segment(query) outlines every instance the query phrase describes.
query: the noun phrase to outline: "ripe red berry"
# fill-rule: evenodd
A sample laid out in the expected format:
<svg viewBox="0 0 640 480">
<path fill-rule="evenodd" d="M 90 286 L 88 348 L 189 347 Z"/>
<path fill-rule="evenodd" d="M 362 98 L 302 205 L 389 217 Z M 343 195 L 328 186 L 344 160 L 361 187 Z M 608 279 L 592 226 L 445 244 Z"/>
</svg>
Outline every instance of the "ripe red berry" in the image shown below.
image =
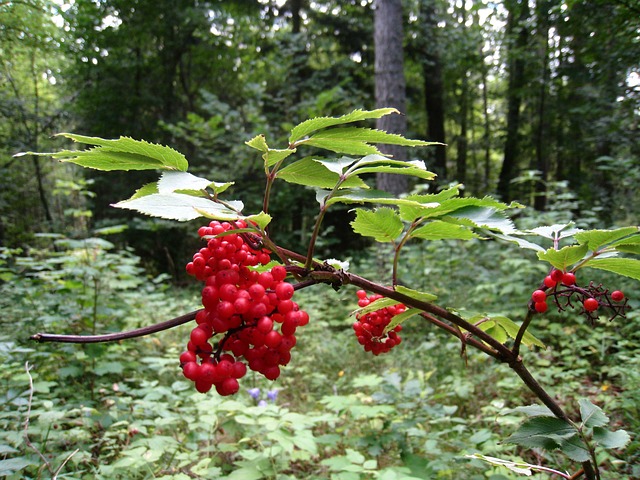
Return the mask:
<svg viewBox="0 0 640 480">
<path fill-rule="evenodd" d="M 534 291 L 531 297 L 534 303 L 545 302 L 546 302 L 546 293 L 542 290 L 538 290 Z"/>
<path fill-rule="evenodd" d="M 576 282 L 576 275 L 570 272 L 568 272 L 562 275 L 562 284 L 569 286 L 574 285 Z"/>
<path fill-rule="evenodd" d="M 550 275 L 548 276 L 546 276 L 543 282 L 546 287 L 548 288 L 552 288 L 556 286 L 557 282 L 558 281 L 554 280 Z"/>
<path fill-rule="evenodd" d="M 539 313 L 543 313 L 547 311 L 548 307 L 548 306 L 545 300 L 541 302 L 536 302 L 534 305 L 535 310 Z"/>
<path fill-rule="evenodd" d="M 623 292 L 618 290 L 611 292 L 611 299 L 616 302 L 621 302 L 625 297 Z"/>
<path fill-rule="evenodd" d="M 283 300 L 288 300 L 292 298 L 294 294 L 294 287 L 290 284 L 285 282 L 281 282 L 276 286 L 275 291 L 278 299 Z"/>
<path fill-rule="evenodd" d="M 551 271 L 549 276 L 553 279 L 556 283 L 562 280 L 564 274 L 562 270 L 555 269 Z"/>
<path fill-rule="evenodd" d="M 588 312 L 592 312 L 598 309 L 599 305 L 599 302 L 594 298 L 586 298 L 583 303 L 584 309 Z"/>
</svg>

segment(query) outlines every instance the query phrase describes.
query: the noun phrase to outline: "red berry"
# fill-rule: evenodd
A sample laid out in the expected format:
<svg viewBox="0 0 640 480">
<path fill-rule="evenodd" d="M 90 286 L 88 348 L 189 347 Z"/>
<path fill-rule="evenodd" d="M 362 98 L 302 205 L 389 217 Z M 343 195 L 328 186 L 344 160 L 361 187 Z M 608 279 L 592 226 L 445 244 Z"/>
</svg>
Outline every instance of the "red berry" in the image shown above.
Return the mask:
<svg viewBox="0 0 640 480">
<path fill-rule="evenodd" d="M 543 283 L 548 288 L 552 288 L 556 286 L 557 282 L 558 281 L 554 280 L 551 276 L 546 276 Z"/>
<path fill-rule="evenodd" d="M 544 302 L 536 302 L 534 305 L 535 310 L 539 313 L 543 313 L 547 311 L 548 307 L 546 301 L 542 301 Z"/>
<path fill-rule="evenodd" d="M 549 276 L 553 279 L 556 283 L 562 280 L 564 274 L 562 270 L 555 269 L 551 271 Z"/>
<path fill-rule="evenodd" d="M 568 272 L 562 275 L 562 284 L 569 286 L 574 285 L 576 282 L 576 275 L 570 272 Z"/>
<path fill-rule="evenodd" d="M 594 298 L 586 298 L 583 303 L 584 309 L 588 312 L 592 312 L 598 309 L 599 305 L 599 302 Z"/>
<path fill-rule="evenodd" d="M 616 302 L 620 302 L 620 301 L 624 300 L 625 297 L 623 292 L 618 290 L 611 292 L 611 299 Z"/>
<path fill-rule="evenodd" d="M 281 282 L 276 286 L 275 291 L 278 299 L 283 300 L 288 300 L 292 298 L 294 293 L 294 287 L 290 284 L 285 282 Z"/>
<path fill-rule="evenodd" d="M 546 302 L 546 293 L 542 290 L 538 290 L 534 291 L 531 297 L 533 301 L 533 302 L 537 303 L 542 302 Z"/>
</svg>

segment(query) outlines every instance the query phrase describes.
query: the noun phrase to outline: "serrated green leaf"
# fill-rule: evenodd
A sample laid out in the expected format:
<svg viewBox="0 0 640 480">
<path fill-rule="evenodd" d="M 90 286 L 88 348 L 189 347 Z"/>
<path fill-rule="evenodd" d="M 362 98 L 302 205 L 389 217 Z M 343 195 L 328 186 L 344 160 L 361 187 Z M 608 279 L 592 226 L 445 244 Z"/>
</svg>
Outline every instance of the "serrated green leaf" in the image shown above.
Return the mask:
<svg viewBox="0 0 640 480">
<path fill-rule="evenodd" d="M 296 152 L 296 149 L 269 149 L 262 157 L 265 163 L 266 167 L 270 167 L 281 161 L 285 159 L 291 155 Z"/>
<path fill-rule="evenodd" d="M 587 267 L 608 271 L 631 278 L 636 280 L 640 280 L 640 260 L 625 258 L 600 258 L 602 259 L 595 258 L 584 265 Z"/>
<path fill-rule="evenodd" d="M 187 171 L 188 163 L 184 155 L 169 147 L 151 143 L 126 137 L 110 140 L 67 133 L 58 134 L 76 142 L 97 146 L 91 149 L 74 151 L 66 150 L 54 153 L 34 153 L 38 155 L 47 155 L 65 162 L 75 163 L 83 167 L 106 171 L 122 170 L 126 171 L 133 170 L 142 170 L 157 169 Z"/>
<path fill-rule="evenodd" d="M 356 209 L 356 217 L 351 223 L 354 232 L 366 237 L 372 237 L 379 242 L 392 242 L 403 232 L 403 224 L 397 212 L 390 208 L 384 207 L 373 210 Z"/>
<path fill-rule="evenodd" d="M 554 417 L 539 416 L 528 419 L 519 427 L 517 431 L 508 438 L 505 442 L 514 443 L 529 448 L 534 448 L 538 447 L 552 450 L 560 447 L 562 442 L 576 435 L 576 429 L 564 420 Z"/>
<path fill-rule="evenodd" d="M 475 218 L 474 225 L 479 226 L 483 223 L 492 224 L 496 222 L 505 222 L 505 217 L 493 217 L 496 211 L 501 211 L 511 207 L 488 196 L 481 199 L 472 197 L 456 198 L 446 198 L 438 199 L 437 196 L 406 196 L 406 200 L 415 202 L 413 204 L 409 204 L 409 208 L 400 207 L 401 216 L 406 221 L 412 221 L 418 218 L 436 218 L 443 217 L 447 215 L 452 216 L 456 215 L 460 218 L 466 218 L 471 221 Z M 439 205 L 434 207 L 433 202 L 439 203 Z M 420 204 L 427 202 L 424 206 Z"/>
<path fill-rule="evenodd" d="M 603 411 L 597 406 L 584 397 L 583 399 L 579 399 L 580 413 L 583 425 L 589 428 L 604 426 L 609 423 L 609 419 Z"/>
<path fill-rule="evenodd" d="M 587 244 L 590 251 L 596 251 L 609 244 L 619 244 L 616 241 L 624 242 L 627 236 L 626 240 L 636 244 L 640 240 L 640 236 L 638 233 L 638 227 L 625 227 L 613 230 L 596 230 L 582 231 L 575 234 L 574 237 L 578 242 L 580 244 Z M 635 241 L 628 238 L 633 235 L 637 237 Z"/>
<path fill-rule="evenodd" d="M 346 124 L 369 119 L 376 119 L 392 113 L 401 113 L 394 108 L 382 108 L 371 111 L 357 110 L 340 117 L 320 117 L 304 121 L 292 129 L 289 139 L 289 143 L 293 143 L 315 131 L 323 129 L 328 127 Z"/>
<path fill-rule="evenodd" d="M 191 220 L 202 216 L 207 212 L 216 215 L 221 215 L 215 217 L 226 220 L 240 218 L 237 213 L 210 200 L 204 198 L 178 193 L 165 193 L 167 194 L 156 193 L 134 198 L 114 204 L 113 207 L 128 209 L 137 211 L 146 215 L 168 219 L 183 221 Z"/>
<path fill-rule="evenodd" d="M 436 176 L 433 172 L 427 171 L 424 162 L 420 160 L 411 160 L 413 161 L 396 162 L 392 165 L 380 165 L 358 168 L 354 168 L 354 173 L 358 175 L 368 173 L 386 173 L 393 174 L 408 175 L 427 180 L 432 180 Z"/>
<path fill-rule="evenodd" d="M 400 285 L 394 287 L 397 292 L 417 300 L 424 302 L 432 302 L 436 300 L 437 296 L 433 294 L 427 292 L 423 292 L 405 287 Z"/>
<path fill-rule="evenodd" d="M 604 448 L 621 449 L 625 447 L 630 441 L 630 435 L 624 430 L 611 431 L 601 427 L 595 427 L 593 430 L 593 438 L 598 444 L 600 446 Z"/>
<path fill-rule="evenodd" d="M 422 310 L 414 308 L 409 308 L 403 312 L 392 317 L 391 322 L 384 328 L 383 334 L 385 334 L 392 330 L 397 326 L 401 324 L 410 318 L 419 314 L 422 313 Z"/>
<path fill-rule="evenodd" d="M 352 190 L 346 189 L 335 196 L 326 201 L 327 206 L 337 203 L 353 204 L 354 203 L 372 203 L 392 205 L 394 206 L 403 205 L 420 206 L 417 203 L 403 198 L 397 198 L 389 193 L 377 190 L 368 190 L 356 189 Z M 317 199 L 320 201 L 328 192 L 319 191 Z"/>
<path fill-rule="evenodd" d="M 326 168 L 323 164 L 315 161 L 311 157 L 307 157 L 285 167 L 278 171 L 276 177 L 287 182 L 306 186 L 327 189 L 331 189 L 339 182 L 340 176 Z M 369 188 L 358 176 L 354 176 L 345 180 L 341 187 L 344 188 Z"/>
<path fill-rule="evenodd" d="M 383 155 L 372 143 L 392 144 L 410 147 L 421 146 L 428 146 L 437 143 L 417 140 L 410 140 L 400 135 L 388 133 L 384 131 L 365 128 L 347 127 L 320 131 L 302 142 L 307 145 L 313 146 L 348 155 L 367 155 L 374 154 Z"/>
<path fill-rule="evenodd" d="M 583 440 L 578 436 L 574 436 L 572 437 L 560 439 L 560 448 L 562 452 L 566 455 L 572 460 L 576 462 L 585 462 L 590 460 L 591 458 L 590 454 Z"/>
<path fill-rule="evenodd" d="M 223 183 L 215 182 L 211 182 L 210 187 L 214 192 L 217 196 L 218 195 L 222 193 L 235 184 L 235 182 L 221 182 Z"/>
<path fill-rule="evenodd" d="M 539 252 L 537 255 L 540 260 L 546 261 L 556 268 L 565 271 L 573 264 L 583 259 L 588 250 L 588 246 L 586 244 L 580 245 L 566 246 L 558 250 L 551 248 L 543 252 Z"/>
<path fill-rule="evenodd" d="M 434 220 L 418 228 L 411 232 L 411 237 L 429 240 L 456 239 L 467 240 L 474 238 L 478 238 L 478 236 L 470 230 L 460 225 L 453 224 L 438 220 Z"/>
<path fill-rule="evenodd" d="M 250 140 L 245 142 L 245 144 L 255 149 L 266 153 L 269 149 L 268 145 L 266 141 L 266 137 L 264 135 L 260 134 Z"/>
<path fill-rule="evenodd" d="M 633 254 L 638 255 L 640 255 L 640 244 L 630 245 L 632 244 L 622 244 L 624 245 L 619 245 L 615 246 L 616 251 L 623 253 Z"/>
<path fill-rule="evenodd" d="M 502 326 L 509 336 L 510 337 L 515 339 L 520 328 L 521 327 L 510 319 L 504 316 L 492 316 L 491 318 L 495 321 Z M 529 332 L 527 330 L 522 337 L 522 343 L 528 347 L 535 345 L 544 349 L 546 349 L 546 345 L 536 337 Z"/>
</svg>

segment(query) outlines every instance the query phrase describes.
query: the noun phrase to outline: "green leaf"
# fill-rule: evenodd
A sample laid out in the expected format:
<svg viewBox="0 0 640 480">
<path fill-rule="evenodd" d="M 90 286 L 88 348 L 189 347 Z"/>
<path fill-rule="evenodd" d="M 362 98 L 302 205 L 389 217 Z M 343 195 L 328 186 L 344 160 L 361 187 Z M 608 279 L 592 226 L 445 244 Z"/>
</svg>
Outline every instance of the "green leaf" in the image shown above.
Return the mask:
<svg viewBox="0 0 640 480">
<path fill-rule="evenodd" d="M 291 183 L 312 187 L 331 189 L 340 181 L 340 175 L 327 169 L 322 163 L 314 161 L 310 156 L 293 163 L 278 171 L 276 177 Z M 343 188 L 355 187 L 364 188 L 369 188 L 358 176 L 347 178 L 341 186 Z"/>
<path fill-rule="evenodd" d="M 339 125 L 370 119 L 376 119 L 392 113 L 401 113 L 394 108 L 382 108 L 372 111 L 356 110 L 340 117 L 320 117 L 304 121 L 292 129 L 289 139 L 289 143 L 291 144 L 315 131 L 329 127 Z"/>
<path fill-rule="evenodd" d="M 352 312 L 352 315 L 365 315 L 365 314 L 380 310 L 387 307 L 399 304 L 402 302 L 388 298 L 384 297 L 376 300 L 368 305 L 364 307 L 359 308 Z"/>
<path fill-rule="evenodd" d="M 587 244 L 590 251 L 596 251 L 609 244 L 624 244 L 623 242 L 637 243 L 640 239 L 640 235 L 638 233 L 638 227 L 625 227 L 613 230 L 595 230 L 583 231 L 575 234 L 574 237 L 580 244 Z M 630 236 L 636 236 L 635 240 L 630 240 Z"/>
<path fill-rule="evenodd" d="M 460 225 L 453 224 L 438 220 L 434 220 L 418 228 L 411 233 L 411 237 L 419 238 L 427 240 L 457 239 L 466 240 L 474 238 L 478 238 L 478 236 L 470 230 Z"/>
<path fill-rule="evenodd" d="M 551 248 L 543 252 L 539 252 L 537 255 L 540 260 L 546 261 L 556 268 L 565 271 L 573 264 L 583 259 L 588 250 L 588 246 L 586 244 L 580 245 L 566 246 L 558 250 Z"/>
<path fill-rule="evenodd" d="M 405 200 L 415 202 L 407 205 L 411 208 L 400 207 L 401 217 L 406 221 L 413 221 L 418 218 L 441 218 L 447 216 L 455 217 L 457 222 L 466 223 L 459 219 L 467 219 L 466 225 L 472 226 L 487 226 L 487 228 L 500 227 L 508 231 L 514 230 L 512 222 L 503 216 L 495 217 L 496 211 L 506 210 L 509 206 L 490 197 L 478 198 L 469 197 L 461 198 L 448 198 L 438 199 L 431 196 L 417 195 L 407 196 Z M 434 207 L 434 202 L 438 202 L 440 204 Z M 421 205 L 424 201 L 429 203 Z"/>
<path fill-rule="evenodd" d="M 620 449 L 624 448 L 631 439 L 629 434 L 624 430 L 611 431 L 607 429 L 599 427 L 595 427 L 593 430 L 593 438 L 601 447 L 606 448 Z"/>
<path fill-rule="evenodd" d="M 438 142 L 429 142 L 418 140 L 413 140 L 407 139 L 400 135 L 392 134 L 379 130 L 365 128 L 349 127 L 337 128 L 328 130 L 324 130 L 303 141 L 299 142 L 307 145 L 325 149 L 339 153 L 343 153 L 349 155 L 360 155 L 381 154 L 377 147 L 370 144 L 374 143 L 392 144 L 410 147 L 421 146 L 427 146 L 436 144 Z"/>
<path fill-rule="evenodd" d="M 387 173 L 394 174 L 409 175 L 428 180 L 432 180 L 436 175 L 432 172 L 426 170 L 425 164 L 422 160 L 403 161 L 393 160 L 380 155 L 368 155 L 354 165 L 351 170 L 358 175 L 369 173 Z"/>
<path fill-rule="evenodd" d="M 504 241 L 517 244 L 521 248 L 533 250 L 537 252 L 543 252 L 546 250 L 539 245 L 520 238 L 512 235 L 518 235 L 524 232 L 514 232 L 508 235 L 494 232 L 490 232 L 489 234 L 494 237 Z"/>
<path fill-rule="evenodd" d="M 185 157 L 175 150 L 169 147 L 138 140 L 127 137 L 121 137 L 116 140 L 108 140 L 97 137 L 89 137 L 67 133 L 61 133 L 60 135 L 77 142 L 97 146 L 87 150 L 65 150 L 53 153 L 37 153 L 31 152 L 27 154 L 51 156 L 64 162 L 74 163 L 84 167 L 106 171 L 125 170 L 154 170 L 158 169 L 184 171 L 188 169 L 188 163 Z"/>
<path fill-rule="evenodd" d="M 579 399 L 580 413 L 583 425 L 589 428 L 604 426 L 609 423 L 609 419 L 600 408 L 592 403 L 588 399 L 584 398 L 583 399 Z"/>
<path fill-rule="evenodd" d="M 345 169 L 346 169 L 351 165 L 356 162 L 356 159 L 349 157 L 344 156 L 337 159 L 314 159 L 314 161 L 319 163 L 329 170 L 337 174 L 338 175 L 342 175 Z"/>
<path fill-rule="evenodd" d="M 552 411 L 547 407 L 542 405 L 532 404 L 534 405 L 522 406 L 516 407 L 512 409 L 508 409 L 505 413 L 518 412 L 523 413 L 530 417 L 541 416 L 545 416 L 549 417 L 553 416 Z"/>
<path fill-rule="evenodd" d="M 250 140 L 245 142 L 245 144 L 253 148 L 266 153 L 269 149 L 266 141 L 266 137 L 262 134 L 260 134 Z"/>
<path fill-rule="evenodd" d="M 533 235 L 539 236 L 553 240 L 571 237 L 582 230 L 573 228 L 574 222 L 569 222 L 565 224 L 556 224 L 549 226 L 544 226 L 535 228 L 527 231 L 526 233 Z"/>
<path fill-rule="evenodd" d="M 11 458 L 0 460 L 0 476 L 6 476 L 10 475 L 27 467 L 28 466 L 36 464 L 24 457 L 18 457 L 16 458 Z"/>
<path fill-rule="evenodd" d="M 368 237 L 372 237 L 379 242 L 392 242 L 403 232 L 403 224 L 397 212 L 390 208 L 384 207 L 373 210 L 356 209 L 356 218 L 350 223 L 355 233 Z"/>
<path fill-rule="evenodd" d="M 405 321 L 412 317 L 421 314 L 422 310 L 414 308 L 409 308 L 403 312 L 392 317 L 391 321 L 389 323 L 385 328 L 383 332 L 385 334 L 394 329 L 398 325 L 402 324 Z"/>
<path fill-rule="evenodd" d="M 592 259 L 584 266 L 612 272 L 621 275 L 632 278 L 636 280 L 640 280 L 640 260 L 625 258 L 603 258 L 599 259 Z"/>
<path fill-rule="evenodd" d="M 471 455 L 465 455 L 465 458 L 475 459 L 479 459 L 484 461 L 492 465 L 496 466 L 500 466 L 505 468 L 516 473 L 525 475 L 530 476 L 534 472 L 531 470 L 536 468 L 536 465 L 531 465 L 524 462 L 517 462 L 506 460 L 501 459 L 494 457 L 484 455 L 477 453 L 475 453 Z"/>
<path fill-rule="evenodd" d="M 437 296 L 433 294 L 427 292 L 423 292 L 415 290 L 399 285 L 394 288 L 397 292 L 419 301 L 426 302 L 432 302 L 436 300 Z"/>
<path fill-rule="evenodd" d="M 582 462 L 589 461 L 591 458 L 590 454 L 583 440 L 579 436 L 576 436 L 560 440 L 560 448 L 562 452 L 566 455 L 572 460 L 576 462 Z"/>
<path fill-rule="evenodd" d="M 113 205 L 113 207 L 134 210 L 146 215 L 168 219 L 183 221 L 192 220 L 201 216 L 205 216 L 223 220 L 234 220 L 239 218 L 238 213 L 208 199 L 179 193 L 156 193 L 134 198 L 119 202 Z"/>
<path fill-rule="evenodd" d="M 337 203 L 353 204 L 354 203 L 372 203 L 394 205 L 392 206 L 404 205 L 419 206 L 419 203 L 402 198 L 397 198 L 389 193 L 377 190 L 366 190 L 358 189 L 350 190 L 346 189 L 335 196 L 330 198 L 326 202 L 327 206 Z M 319 191 L 318 194 L 318 200 L 325 200 L 327 192 Z"/>
<path fill-rule="evenodd" d="M 519 427 L 517 431 L 506 440 L 509 443 L 514 443 L 529 448 L 534 448 L 538 447 L 552 450 L 561 446 L 561 442 L 576 435 L 577 431 L 574 427 L 565 421 L 555 417 L 539 416 L 528 419 Z"/>
<path fill-rule="evenodd" d="M 506 332 L 510 337 L 515 339 L 520 328 L 521 327 L 510 319 L 504 316 L 491 316 L 490 318 L 498 323 Z M 546 349 L 545 344 L 527 330 L 522 337 L 522 343 L 528 347 L 534 345 L 544 349 Z"/>
<path fill-rule="evenodd" d="M 148 183 L 135 191 L 134 195 L 128 200 L 134 200 L 134 199 L 143 197 L 148 195 L 155 194 L 159 193 L 158 188 L 157 182 L 151 182 L 153 183 Z"/>
<path fill-rule="evenodd" d="M 244 218 L 250 222 L 254 222 L 259 228 L 263 229 L 270 223 L 272 219 L 271 215 L 264 212 L 260 212 L 259 214 L 254 214 Z"/>
<path fill-rule="evenodd" d="M 482 228 L 486 228 L 490 230 L 495 230 L 504 233 L 512 233 L 516 231 L 513 221 L 502 212 L 491 207 L 471 206 L 467 206 L 454 212 L 450 215 L 446 217 L 447 221 L 452 221 L 471 227 Z"/>
<path fill-rule="evenodd" d="M 163 173 L 160 179 L 157 183 L 157 187 L 158 193 L 171 193 L 177 190 L 205 190 L 212 182 L 204 178 L 193 175 L 187 172 L 174 172 L 170 171 Z"/>
</svg>

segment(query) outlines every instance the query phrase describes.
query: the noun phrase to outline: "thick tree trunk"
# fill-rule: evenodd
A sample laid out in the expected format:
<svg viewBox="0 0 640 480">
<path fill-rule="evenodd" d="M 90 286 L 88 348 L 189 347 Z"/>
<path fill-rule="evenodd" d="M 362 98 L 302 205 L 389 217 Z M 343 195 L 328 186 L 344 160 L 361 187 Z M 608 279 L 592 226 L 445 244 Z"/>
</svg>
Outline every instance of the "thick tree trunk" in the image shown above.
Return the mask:
<svg viewBox="0 0 640 480">
<path fill-rule="evenodd" d="M 497 190 L 499 195 L 503 201 L 512 200 L 511 181 L 516 176 L 519 151 L 520 111 L 523 95 L 523 88 L 526 82 L 525 71 L 525 63 L 523 56 L 528 40 L 528 31 L 525 24 L 529 11 L 527 0 L 513 0 L 504 4 L 508 7 L 507 37 L 510 42 L 508 46 L 508 71 L 507 112 L 507 135 L 504 148 L 504 157 Z"/>
<path fill-rule="evenodd" d="M 549 168 L 549 153 L 547 135 L 547 95 L 550 72 L 549 69 L 549 44 L 548 40 L 549 26 L 549 6 L 548 2 L 539 2 L 537 5 L 537 21 L 538 25 L 537 32 L 538 52 L 541 63 L 541 78 L 539 84 L 537 123 L 535 135 L 535 148 L 536 152 L 535 169 L 540 172 L 540 179 L 534 184 L 535 191 L 534 208 L 541 211 L 545 210 L 547 201 L 547 190 L 546 186 Z"/>
<path fill-rule="evenodd" d="M 376 0 L 374 6 L 375 83 L 376 107 L 394 107 L 404 114 L 406 107 L 406 99 L 405 80 L 403 68 L 403 25 L 401 0 Z M 377 188 L 397 195 L 406 192 L 408 188 L 408 184 L 406 176 L 401 175 L 377 174 Z M 378 120 L 377 127 L 390 133 L 406 135 L 406 118 L 402 115 L 388 115 Z M 395 160 L 406 160 L 406 153 L 403 147 L 385 145 L 380 148 L 385 154 L 392 155 Z"/>
<path fill-rule="evenodd" d="M 444 100 L 443 72 L 437 35 L 437 19 L 434 0 L 422 0 L 420 4 L 420 20 L 424 34 L 422 45 L 422 65 L 425 94 L 425 105 L 427 117 L 427 140 L 445 143 Z M 446 146 L 437 146 L 432 149 L 434 160 L 432 169 L 442 178 L 446 178 L 447 173 L 446 164 Z"/>
</svg>

